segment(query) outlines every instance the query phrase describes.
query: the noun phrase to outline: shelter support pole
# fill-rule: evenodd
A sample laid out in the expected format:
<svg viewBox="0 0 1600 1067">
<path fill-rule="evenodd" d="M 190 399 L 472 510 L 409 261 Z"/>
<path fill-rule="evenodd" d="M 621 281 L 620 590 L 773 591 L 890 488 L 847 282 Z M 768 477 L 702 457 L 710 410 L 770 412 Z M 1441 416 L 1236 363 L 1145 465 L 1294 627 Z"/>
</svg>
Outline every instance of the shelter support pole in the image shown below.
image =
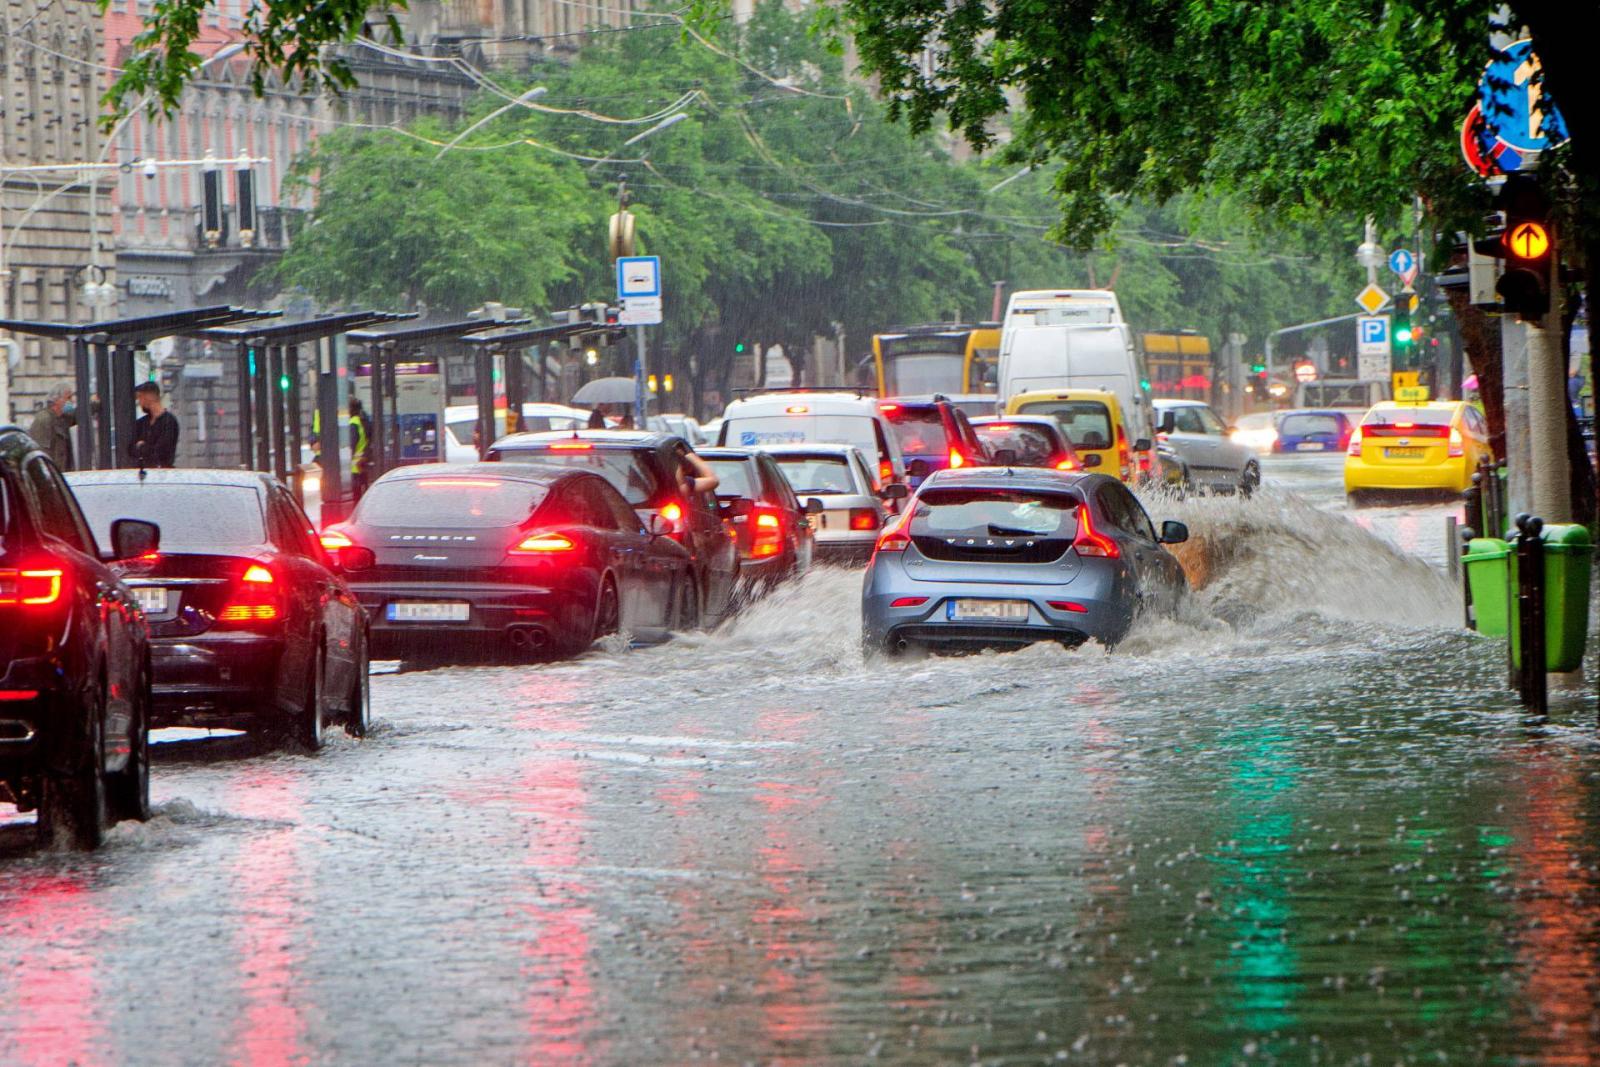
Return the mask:
<svg viewBox="0 0 1600 1067">
<path fill-rule="evenodd" d="M 321 350 L 316 374 L 319 446 L 321 474 L 321 513 L 318 526 L 324 527 L 333 522 L 342 521 L 349 513 L 344 488 L 341 455 L 341 435 L 339 431 L 339 406 L 336 352 L 333 338 L 329 337 L 315 343 Z"/>
<path fill-rule="evenodd" d="M 494 352 L 490 345 L 472 345 L 475 377 L 475 395 L 477 411 L 477 448 L 479 459 L 483 458 L 498 435 L 494 420 L 493 370 Z"/>
<path fill-rule="evenodd" d="M 252 391 L 253 387 L 251 369 L 251 348 L 246 343 L 241 342 L 235 346 L 238 375 L 238 420 L 241 469 L 250 470 L 253 465 L 253 450 L 254 428 Z"/>
<path fill-rule="evenodd" d="M 100 469 L 112 469 L 115 465 L 113 442 L 113 424 L 117 416 L 117 401 L 111 377 L 111 362 L 110 347 L 103 335 L 97 335 L 94 345 L 95 386 L 100 397 L 100 411 L 95 420 L 96 440 L 96 457 L 95 468 Z"/>
</svg>

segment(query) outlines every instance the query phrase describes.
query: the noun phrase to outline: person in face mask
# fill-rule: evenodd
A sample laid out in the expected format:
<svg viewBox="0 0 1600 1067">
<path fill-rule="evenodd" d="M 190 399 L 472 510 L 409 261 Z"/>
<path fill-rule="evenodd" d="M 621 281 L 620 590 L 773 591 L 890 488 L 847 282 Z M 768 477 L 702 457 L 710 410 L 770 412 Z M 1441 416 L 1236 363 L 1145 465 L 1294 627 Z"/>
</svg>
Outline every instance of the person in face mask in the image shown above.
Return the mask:
<svg viewBox="0 0 1600 1067">
<path fill-rule="evenodd" d="M 29 427 L 29 435 L 52 460 L 61 472 L 74 470 L 74 460 L 71 429 L 77 424 L 74 386 L 66 382 L 56 384 L 49 392 L 44 405 L 35 415 Z"/>
</svg>

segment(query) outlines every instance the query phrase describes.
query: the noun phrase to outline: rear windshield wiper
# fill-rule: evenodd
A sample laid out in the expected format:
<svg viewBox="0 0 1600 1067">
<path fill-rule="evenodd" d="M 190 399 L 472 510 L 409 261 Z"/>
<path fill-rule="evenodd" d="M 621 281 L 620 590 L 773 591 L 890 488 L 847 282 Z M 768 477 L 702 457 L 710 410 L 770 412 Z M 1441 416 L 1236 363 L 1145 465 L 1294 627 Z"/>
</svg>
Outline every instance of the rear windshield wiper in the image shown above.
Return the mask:
<svg viewBox="0 0 1600 1067">
<path fill-rule="evenodd" d="M 1045 532 L 1007 527 L 991 523 L 988 527 L 988 534 L 993 536 L 1045 537 Z"/>
</svg>

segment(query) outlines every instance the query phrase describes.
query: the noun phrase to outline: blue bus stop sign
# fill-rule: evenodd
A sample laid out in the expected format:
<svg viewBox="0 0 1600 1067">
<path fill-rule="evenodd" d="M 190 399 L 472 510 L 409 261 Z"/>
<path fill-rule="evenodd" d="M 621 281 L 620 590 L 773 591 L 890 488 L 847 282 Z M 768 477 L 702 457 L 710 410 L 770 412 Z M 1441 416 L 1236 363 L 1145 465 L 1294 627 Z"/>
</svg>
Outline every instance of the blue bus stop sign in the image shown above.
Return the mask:
<svg viewBox="0 0 1600 1067">
<path fill-rule="evenodd" d="M 1524 157 L 1563 143 L 1569 136 L 1560 112 L 1543 97 L 1543 82 L 1539 58 L 1533 53 L 1530 41 L 1525 39 L 1513 43 L 1487 65 L 1479 84 L 1479 104 L 1484 124 L 1482 137 L 1489 156 L 1507 173 L 1517 171 Z"/>
</svg>

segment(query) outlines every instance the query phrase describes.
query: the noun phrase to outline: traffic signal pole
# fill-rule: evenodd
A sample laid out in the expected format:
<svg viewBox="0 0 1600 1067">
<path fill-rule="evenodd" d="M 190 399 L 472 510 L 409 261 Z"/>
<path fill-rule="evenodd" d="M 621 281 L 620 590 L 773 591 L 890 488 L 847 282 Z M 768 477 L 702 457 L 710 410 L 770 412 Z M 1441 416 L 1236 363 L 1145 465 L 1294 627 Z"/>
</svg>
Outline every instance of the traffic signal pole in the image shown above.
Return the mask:
<svg viewBox="0 0 1600 1067">
<path fill-rule="evenodd" d="M 1559 311 L 1554 300 L 1540 322 L 1523 324 L 1527 352 L 1529 441 L 1530 447 L 1532 513 L 1544 519 L 1547 524 L 1563 524 L 1572 522 L 1571 475 L 1567 446 L 1567 414 L 1566 373 L 1561 351 Z"/>
</svg>

